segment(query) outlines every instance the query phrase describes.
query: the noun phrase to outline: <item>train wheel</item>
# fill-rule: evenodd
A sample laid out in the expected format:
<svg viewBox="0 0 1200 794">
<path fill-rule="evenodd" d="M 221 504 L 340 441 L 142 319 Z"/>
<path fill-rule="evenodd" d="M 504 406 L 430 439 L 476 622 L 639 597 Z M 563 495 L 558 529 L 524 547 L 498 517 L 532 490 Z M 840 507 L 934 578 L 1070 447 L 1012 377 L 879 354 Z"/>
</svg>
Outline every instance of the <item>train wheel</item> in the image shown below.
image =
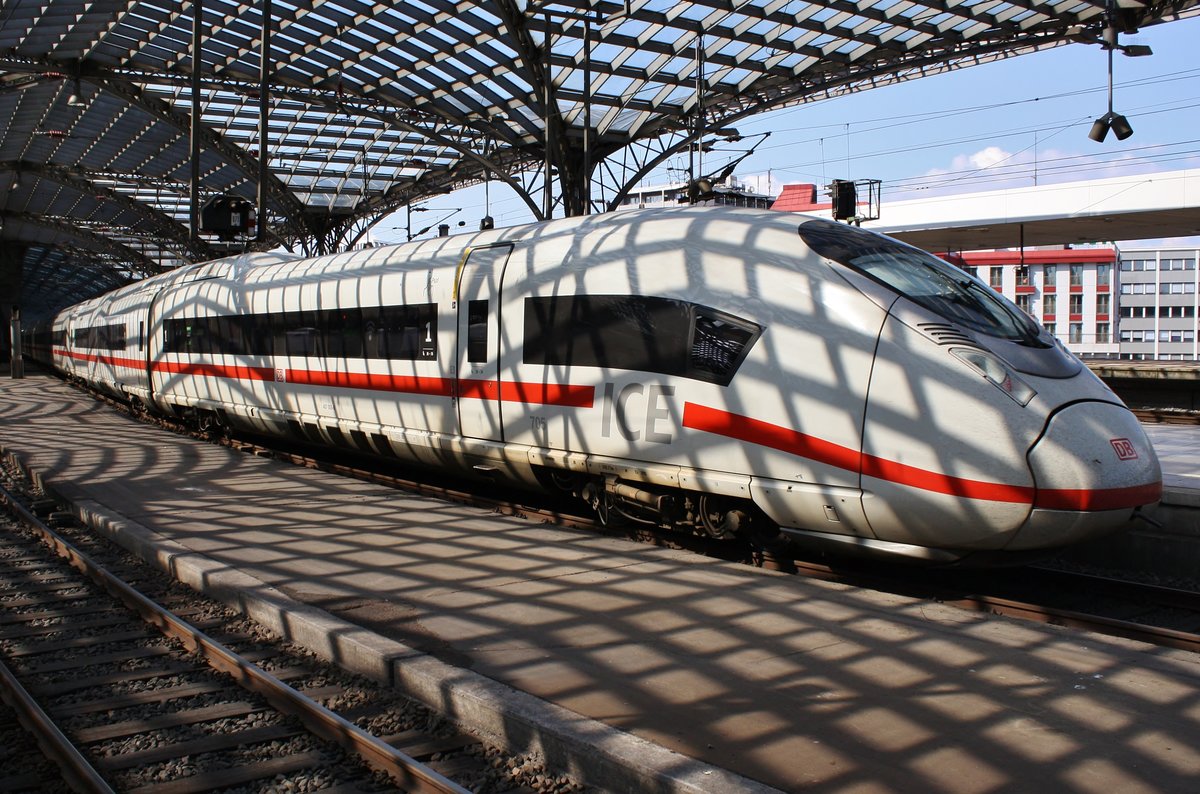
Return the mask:
<svg viewBox="0 0 1200 794">
<path fill-rule="evenodd" d="M 214 439 L 224 437 L 227 433 L 227 429 L 216 414 L 208 411 L 203 411 L 198 414 L 197 419 L 197 424 L 199 431 L 210 439 Z"/>
<path fill-rule="evenodd" d="M 734 538 L 749 522 L 749 517 L 744 510 L 740 509 L 737 500 L 705 494 L 700 497 L 699 510 L 701 524 L 707 534 L 714 539 L 725 540 Z"/>
</svg>

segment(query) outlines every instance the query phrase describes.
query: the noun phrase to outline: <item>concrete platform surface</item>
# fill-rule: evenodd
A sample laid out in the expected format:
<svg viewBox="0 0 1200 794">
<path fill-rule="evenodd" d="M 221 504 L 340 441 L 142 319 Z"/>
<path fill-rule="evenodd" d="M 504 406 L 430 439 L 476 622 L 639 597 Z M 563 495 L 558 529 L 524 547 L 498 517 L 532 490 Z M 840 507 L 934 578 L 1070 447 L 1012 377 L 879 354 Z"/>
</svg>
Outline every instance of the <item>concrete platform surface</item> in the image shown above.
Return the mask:
<svg viewBox="0 0 1200 794">
<path fill-rule="evenodd" d="M 1164 488 L 1170 498 L 1170 491 L 1200 492 L 1200 425 L 1148 424 L 1143 426 L 1159 457 L 1164 473 Z"/>
<path fill-rule="evenodd" d="M 784 790 L 855 792 L 1200 791 L 1200 657 L 1116 639 L 968 613 L 937 604 L 811 581 L 495 515 L 254 457 L 172 435 L 129 420 L 49 377 L 33 376 L 0 382 L 0 442 L 72 497 L 88 500 L 97 519 L 200 584 L 266 594 L 275 624 L 334 655 L 376 647 L 402 683 L 435 660 L 408 651 L 415 649 L 563 707 L 555 718 L 571 722 L 575 712 L 703 762 L 698 768 L 677 762 L 684 789 L 719 791 L 750 785 L 721 775 L 720 768 Z M 478 680 L 443 666 L 444 676 L 422 696 L 459 708 L 456 687 L 477 688 Z M 528 701 L 513 701 L 513 724 Z M 594 732 L 597 744 L 614 742 L 609 734 Z M 326 619 L 316 606 L 349 623 Z M 590 722 L 574 724 L 586 738 Z"/>
</svg>

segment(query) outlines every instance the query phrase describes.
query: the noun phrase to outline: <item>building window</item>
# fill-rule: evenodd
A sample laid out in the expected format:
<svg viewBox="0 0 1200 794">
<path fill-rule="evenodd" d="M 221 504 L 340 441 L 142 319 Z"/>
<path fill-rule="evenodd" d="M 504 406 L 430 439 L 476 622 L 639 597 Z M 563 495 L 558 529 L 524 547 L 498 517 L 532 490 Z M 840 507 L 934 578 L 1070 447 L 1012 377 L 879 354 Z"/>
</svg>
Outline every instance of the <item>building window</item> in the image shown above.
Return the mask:
<svg viewBox="0 0 1200 794">
<path fill-rule="evenodd" d="M 1026 266 L 1022 265 L 1017 267 L 1016 272 L 1016 282 L 1017 286 L 1030 286 L 1030 269 Z"/>
<path fill-rule="evenodd" d="M 1071 294 L 1069 300 L 1069 313 L 1073 315 L 1081 315 L 1083 312 L 1083 296 L 1080 294 Z"/>
<path fill-rule="evenodd" d="M 1043 314 L 1049 316 L 1053 316 L 1057 314 L 1056 309 L 1056 295 L 1043 295 Z"/>
<path fill-rule="evenodd" d="M 1070 265 L 1070 286 L 1082 286 L 1083 282 L 1084 265 Z"/>
<path fill-rule="evenodd" d="M 1002 284 L 1003 269 L 1000 267 L 990 267 L 989 284 L 995 288 L 1000 288 Z"/>
<path fill-rule="evenodd" d="M 1070 323 L 1069 328 L 1069 343 L 1075 344 L 1082 343 L 1083 339 L 1083 323 Z"/>
<path fill-rule="evenodd" d="M 1106 322 L 1102 322 L 1096 324 L 1096 344 L 1108 344 L 1110 341 L 1110 324 Z"/>
<path fill-rule="evenodd" d="M 1160 269 L 1166 271 L 1174 271 L 1195 270 L 1197 262 L 1193 259 L 1175 258 L 1169 259 L 1162 259 Z"/>
<path fill-rule="evenodd" d="M 1047 287 L 1053 288 L 1055 285 L 1057 277 L 1057 265 L 1050 264 L 1043 267 L 1043 284 Z"/>
<path fill-rule="evenodd" d="M 1126 260 L 1121 263 L 1121 270 L 1127 272 L 1133 272 L 1156 271 L 1156 262 L 1152 259 L 1134 259 L 1132 260 Z"/>
<path fill-rule="evenodd" d="M 1111 265 L 1107 264 L 1099 264 L 1096 269 L 1098 286 L 1106 286 L 1110 284 L 1111 280 Z"/>
<path fill-rule="evenodd" d="M 964 272 L 973 277 L 977 277 L 977 268 L 974 266 L 963 266 L 962 269 Z"/>
<path fill-rule="evenodd" d="M 1043 325 L 1043 329 L 1053 336 L 1056 335 L 1056 322 L 1044 322 Z"/>
<path fill-rule="evenodd" d="M 1163 318 L 1192 318 L 1195 314 L 1195 307 L 1191 306 L 1158 306 L 1158 317 Z M 1152 308 L 1150 307 L 1138 307 L 1141 308 Z M 1145 316 L 1153 316 L 1149 314 Z"/>
<path fill-rule="evenodd" d="M 1107 294 L 1098 294 L 1096 301 L 1096 313 L 1099 315 L 1108 315 L 1110 312 L 1110 296 Z"/>
<path fill-rule="evenodd" d="M 1195 294 L 1195 284 L 1190 282 L 1171 282 L 1160 284 L 1159 294 Z"/>
<path fill-rule="evenodd" d="M 1032 314 L 1031 307 L 1031 295 L 1027 293 L 1016 295 L 1016 306 L 1027 314 Z"/>
</svg>

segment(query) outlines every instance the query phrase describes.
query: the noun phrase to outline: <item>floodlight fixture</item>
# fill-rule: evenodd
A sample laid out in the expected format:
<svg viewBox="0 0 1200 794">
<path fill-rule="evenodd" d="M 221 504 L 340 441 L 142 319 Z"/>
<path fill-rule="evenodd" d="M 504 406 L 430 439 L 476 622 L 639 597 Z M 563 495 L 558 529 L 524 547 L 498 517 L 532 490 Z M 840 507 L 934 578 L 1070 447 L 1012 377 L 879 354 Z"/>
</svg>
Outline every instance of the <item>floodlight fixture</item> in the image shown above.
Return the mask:
<svg viewBox="0 0 1200 794">
<path fill-rule="evenodd" d="M 1110 128 L 1118 140 L 1125 140 L 1133 134 L 1133 130 L 1125 116 L 1111 110 L 1094 121 L 1088 137 L 1097 142 L 1104 142 Z"/>
<path fill-rule="evenodd" d="M 85 98 L 80 79 L 77 76 L 73 81 L 73 89 L 67 100 L 67 106 L 81 108 L 88 106 Z"/>
<path fill-rule="evenodd" d="M 1133 134 L 1133 130 L 1127 119 L 1124 115 L 1116 113 L 1110 113 L 1111 118 L 1110 122 L 1112 131 L 1118 140 L 1124 140 L 1128 138 Z"/>
<path fill-rule="evenodd" d="M 1108 109 L 1106 113 L 1095 120 L 1088 134 L 1089 138 L 1099 143 L 1104 141 L 1110 129 L 1120 142 L 1128 138 L 1134 133 L 1132 127 L 1125 116 L 1114 111 L 1113 106 L 1113 51 L 1120 50 L 1128 57 L 1138 57 L 1152 55 L 1151 47 L 1144 45 L 1120 45 L 1119 40 L 1119 32 L 1133 32 L 1128 25 L 1117 26 L 1124 21 L 1115 7 L 1110 4 L 1108 10 L 1108 21 L 1099 43 L 1108 55 Z"/>
</svg>

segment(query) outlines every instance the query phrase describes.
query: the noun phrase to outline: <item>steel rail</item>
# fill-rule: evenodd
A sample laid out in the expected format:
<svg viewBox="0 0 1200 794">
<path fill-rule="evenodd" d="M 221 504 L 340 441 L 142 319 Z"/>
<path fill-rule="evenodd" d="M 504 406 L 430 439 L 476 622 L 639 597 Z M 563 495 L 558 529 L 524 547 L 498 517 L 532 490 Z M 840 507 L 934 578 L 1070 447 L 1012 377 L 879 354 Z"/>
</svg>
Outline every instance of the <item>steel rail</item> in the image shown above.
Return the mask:
<svg viewBox="0 0 1200 794">
<path fill-rule="evenodd" d="M 45 543 L 74 567 L 118 599 L 167 636 L 179 640 L 192 652 L 200 653 L 214 669 L 229 674 L 244 688 L 260 695 L 275 708 L 296 717 L 312 732 L 354 754 L 370 767 L 388 774 L 414 792 L 433 794 L 469 794 L 469 791 L 298 692 L 278 679 L 214 640 L 135 590 L 75 548 L 27 509 L 5 488 L 0 484 L 0 499 L 25 523 L 41 535 Z"/>
<path fill-rule="evenodd" d="M 968 611 L 983 612 L 1105 634 L 1187 651 L 1200 652 L 1200 634 L 1107 617 L 1074 610 L 994 595 L 978 594 L 963 595 L 951 586 L 934 584 L 924 581 L 914 583 L 895 576 L 883 575 L 877 572 L 866 573 L 842 572 L 818 563 L 797 561 L 794 570 L 798 575 L 859 587 L 867 587 L 916 598 L 931 600 Z M 1154 585 L 1147 585 L 1084 574 L 1037 569 L 1049 574 L 1087 580 L 1135 593 L 1139 591 L 1159 597 L 1172 606 L 1199 611 L 1195 605 L 1200 595 Z M 1181 600 L 1190 595 L 1193 604 L 1185 605 Z"/>
<path fill-rule="evenodd" d="M 1081 612 L 991 596 L 970 596 L 957 599 L 938 599 L 944 603 L 971 611 L 987 612 L 1072 628 L 1085 630 L 1144 642 L 1159 646 L 1200 653 L 1200 635 L 1192 633 L 1088 614 Z"/>
<path fill-rule="evenodd" d="M 114 794 L 114 791 L 25 689 L 6 664 L 0 661 L 0 696 L 16 712 L 18 721 L 33 735 L 42 751 L 59 767 L 65 781 L 73 790 L 82 794 Z"/>
</svg>

